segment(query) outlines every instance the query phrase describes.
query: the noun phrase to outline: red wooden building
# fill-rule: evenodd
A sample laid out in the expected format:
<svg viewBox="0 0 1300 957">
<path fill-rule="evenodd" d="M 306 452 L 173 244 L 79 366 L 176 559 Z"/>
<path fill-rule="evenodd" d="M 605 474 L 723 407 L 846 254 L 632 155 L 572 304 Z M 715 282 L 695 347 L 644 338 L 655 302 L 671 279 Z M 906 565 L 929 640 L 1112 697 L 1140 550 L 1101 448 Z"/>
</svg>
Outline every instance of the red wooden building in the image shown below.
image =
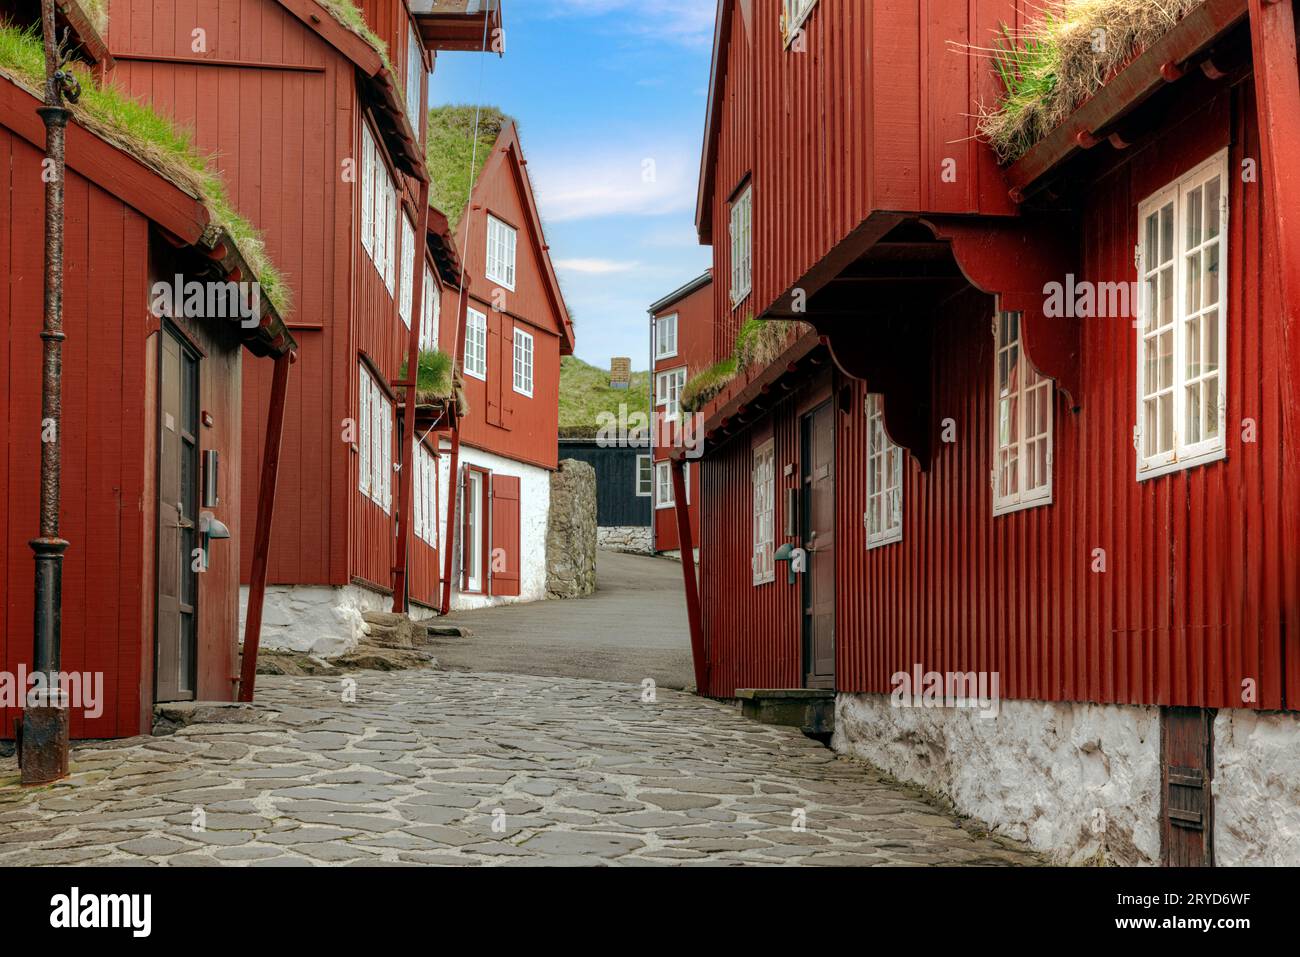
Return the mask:
<svg viewBox="0 0 1300 957">
<path fill-rule="evenodd" d="M 835 745 L 950 795 L 958 807 L 1064 858 L 1187 863 L 1300 862 L 1294 758 L 1300 738 L 1300 558 L 1298 525 L 1300 283 L 1293 148 L 1300 140 L 1293 1 L 1205 0 L 1122 63 L 1051 132 L 1004 166 L 977 134 L 975 118 L 1003 92 L 987 58 L 968 51 L 991 47 L 1002 24 L 1018 36 L 1039 13 L 1012 0 L 944 0 L 917 11 L 894 2 L 720 0 L 697 219 L 701 241 L 714 247 L 715 358 L 727 354 L 745 317 L 795 321 L 777 360 L 745 370 L 707 406 L 701 506 L 701 608 L 694 633 L 700 689 L 724 698 L 744 689 L 822 689 L 835 700 Z"/>
<path fill-rule="evenodd" d="M 304 360 L 290 389 L 277 513 L 262 634 L 263 645 L 329 654 L 348 648 L 363 634 L 363 612 L 391 609 L 396 576 L 410 568 L 408 597 L 429 615 L 436 602 L 437 541 L 422 507 L 432 496 L 436 432 L 404 454 L 408 406 L 403 377 L 414 339 L 432 341 L 446 271 L 439 268 L 438 216 L 429 216 L 424 134 L 428 78 L 438 50 L 491 47 L 501 21 L 498 3 L 446 4 L 401 0 L 205 0 L 161 6 L 149 0 L 111 0 L 107 42 L 117 63 L 109 81 L 192 128 L 199 148 L 214 155 L 238 204 L 260 229 L 294 290 L 293 330 Z M 257 486 L 264 435 L 259 418 L 244 418 L 242 483 L 246 491 Z M 252 407 L 265 402 L 271 378 L 249 363 L 244 391 Z M 255 556 L 242 549 L 241 577 L 249 582 Z M 364 16 L 366 32 L 340 10 L 350 4 Z M 412 501 L 405 535 L 398 533 L 404 498 Z M 407 561 L 398 562 L 399 542 L 407 545 Z"/>
<path fill-rule="evenodd" d="M 680 552 L 669 459 L 673 450 L 685 445 L 694 432 L 681 407 L 681 394 L 687 382 L 714 364 L 712 271 L 708 271 L 650 306 L 652 387 L 654 396 L 653 452 L 645 466 L 652 470 L 648 482 L 654 505 L 654 547 L 657 552 L 675 554 Z M 687 501 L 693 540 L 699 541 L 699 466 L 688 458 Z"/>
<path fill-rule="evenodd" d="M 573 328 L 551 260 L 515 121 L 500 117 L 500 130 L 474 180 L 470 200 L 459 217 L 455 237 L 464 259 L 465 289 L 444 288 L 441 308 L 443 341 L 457 340 L 468 414 L 461 418 L 458 433 L 443 440 L 439 477 L 440 513 L 444 526 L 444 610 L 546 598 L 546 534 L 550 511 L 550 479 L 558 464 L 560 357 L 574 352 Z"/>
<path fill-rule="evenodd" d="M 241 447 L 241 421 L 275 425 L 283 411 L 283 387 L 297 344 L 268 298 L 244 295 L 246 314 L 215 311 L 159 293 L 161 289 L 198 288 L 204 301 L 231 282 L 258 283 L 240 246 L 184 177 L 142 160 L 130 137 L 90 107 L 77 109 L 67 130 L 62 389 L 61 533 L 70 543 L 63 560 L 61 671 L 79 678 L 81 692 L 72 694 L 71 734 L 78 739 L 129 736 L 151 731 L 154 702 L 185 699 L 232 700 L 237 688 L 240 548 L 253 552 L 255 524 L 243 518 L 271 502 L 238 481 L 248 462 Z M 0 299 L 0 368 L 5 369 L 5 399 L 0 405 L 0 561 L 0 665 L 10 692 L 32 662 L 33 562 L 29 542 L 37 533 L 40 468 L 45 136 L 37 84 L 0 62 L 0 258 L 8 290 Z M 68 3 L 62 16 L 98 76 L 111 69 L 111 58 L 79 6 Z M 279 402 L 244 388 L 244 361 L 280 384 Z M 21 26 L 39 20 L 36 5 L 0 4 L 0 18 Z M 10 737 L 20 711 L 0 699 L 0 736 Z"/>
</svg>

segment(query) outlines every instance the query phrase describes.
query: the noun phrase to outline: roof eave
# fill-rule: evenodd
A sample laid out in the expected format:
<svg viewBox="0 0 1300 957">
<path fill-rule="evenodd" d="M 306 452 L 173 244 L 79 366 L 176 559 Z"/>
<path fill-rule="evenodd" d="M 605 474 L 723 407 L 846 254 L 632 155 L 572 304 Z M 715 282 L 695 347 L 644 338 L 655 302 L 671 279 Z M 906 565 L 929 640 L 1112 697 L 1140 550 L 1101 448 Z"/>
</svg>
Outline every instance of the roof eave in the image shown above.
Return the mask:
<svg viewBox="0 0 1300 957">
<path fill-rule="evenodd" d="M 493 42 L 501 35 L 503 20 L 500 0 L 410 0 L 411 11 L 426 49 L 438 51 L 487 52 L 495 47 L 499 55 L 503 55 L 504 49 Z"/>
<path fill-rule="evenodd" d="M 700 243 L 704 245 L 712 245 L 711 201 L 712 197 L 718 133 L 722 100 L 719 87 L 725 76 L 727 54 L 729 45 L 724 41 L 729 29 L 733 0 L 717 0 L 717 8 L 706 117 L 697 198 L 696 217 L 695 221 Z"/>
<path fill-rule="evenodd" d="M 708 269 L 701 275 L 690 281 L 667 296 L 652 304 L 649 308 L 650 314 L 656 314 L 674 305 L 700 289 L 711 283 L 713 279 L 712 270 Z"/>
</svg>

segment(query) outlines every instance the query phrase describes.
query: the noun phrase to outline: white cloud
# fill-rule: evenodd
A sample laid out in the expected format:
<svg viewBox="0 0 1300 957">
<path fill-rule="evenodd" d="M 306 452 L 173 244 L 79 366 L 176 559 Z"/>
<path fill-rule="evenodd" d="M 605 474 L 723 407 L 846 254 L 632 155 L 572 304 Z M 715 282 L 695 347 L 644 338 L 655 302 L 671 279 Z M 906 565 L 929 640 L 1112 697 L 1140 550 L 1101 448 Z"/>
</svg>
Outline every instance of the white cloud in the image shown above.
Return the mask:
<svg viewBox="0 0 1300 957">
<path fill-rule="evenodd" d="M 543 213 L 547 220 L 556 222 L 616 215 L 659 215 L 693 210 L 695 204 L 697 173 L 695 156 L 686 149 L 667 150 L 661 146 L 640 151 L 595 155 L 584 149 L 561 155 L 533 155 L 532 167 Z"/>
<path fill-rule="evenodd" d="M 639 265 L 635 262 L 624 262 L 592 258 L 576 258 L 572 259 L 559 259 L 554 261 L 554 265 L 559 271 L 598 275 L 611 274 L 629 272 Z"/>
<path fill-rule="evenodd" d="M 716 5 L 710 0 L 550 0 L 554 16 L 572 16 L 601 17 L 614 14 L 620 15 L 619 32 L 657 40 L 666 40 L 688 46 L 707 46 L 712 40 Z"/>
</svg>

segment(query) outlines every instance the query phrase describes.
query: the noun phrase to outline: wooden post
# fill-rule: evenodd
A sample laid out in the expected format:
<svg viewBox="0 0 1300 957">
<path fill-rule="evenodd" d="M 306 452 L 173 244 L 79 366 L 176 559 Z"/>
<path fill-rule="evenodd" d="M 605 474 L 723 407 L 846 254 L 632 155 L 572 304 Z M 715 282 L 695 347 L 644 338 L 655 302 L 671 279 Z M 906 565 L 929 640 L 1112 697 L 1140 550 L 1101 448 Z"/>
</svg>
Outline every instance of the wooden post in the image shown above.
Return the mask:
<svg viewBox="0 0 1300 957">
<path fill-rule="evenodd" d="M 397 521 L 396 563 L 393 572 L 393 614 L 407 611 L 410 528 L 413 512 L 413 479 L 415 468 L 415 414 L 422 317 L 425 253 L 428 244 L 429 182 L 422 181 L 419 190 L 420 209 L 416 235 L 416 253 L 413 257 L 413 293 L 408 351 L 402 444 L 402 465 L 399 475 L 399 499 Z"/>
<path fill-rule="evenodd" d="M 1297 67 L 1296 28 L 1293 0 L 1249 0 L 1248 4 L 1261 150 L 1260 165 L 1269 185 L 1269 207 L 1264 221 L 1271 222 L 1276 249 L 1270 260 L 1277 273 L 1281 296 L 1280 320 L 1283 351 L 1280 373 L 1282 473 L 1289 485 L 1288 497 L 1297 492 L 1296 476 L 1300 463 L 1300 300 L 1300 163 L 1290 151 L 1300 142 L 1300 72 Z M 1282 619 L 1286 624 L 1286 672 L 1281 677 L 1284 703 L 1293 708 L 1300 700 L 1300 644 L 1300 616 L 1300 516 L 1293 498 L 1283 504 L 1282 583 Z"/>
<path fill-rule="evenodd" d="M 250 588 L 246 619 L 238 698 L 242 702 L 251 702 L 253 698 L 264 602 L 268 573 L 268 560 L 287 392 L 289 367 L 296 359 L 295 353 L 289 352 L 277 357 L 275 362 L 264 452 L 261 483 L 258 496 L 255 539 L 251 565 Z"/>
<path fill-rule="evenodd" d="M 697 694 L 704 694 L 707 685 L 708 671 L 705 652 L 698 583 L 691 532 L 683 456 L 679 453 L 672 456 L 671 465 L 674 494 L 674 507 L 678 531 L 689 625 L 696 683 Z"/>
<path fill-rule="evenodd" d="M 445 522 L 444 551 L 443 560 L 444 568 L 440 614 L 446 616 L 449 611 L 453 567 L 452 563 L 455 545 L 455 520 L 459 463 L 459 426 L 458 420 L 454 425 L 452 433 L 452 445 Z"/>
</svg>

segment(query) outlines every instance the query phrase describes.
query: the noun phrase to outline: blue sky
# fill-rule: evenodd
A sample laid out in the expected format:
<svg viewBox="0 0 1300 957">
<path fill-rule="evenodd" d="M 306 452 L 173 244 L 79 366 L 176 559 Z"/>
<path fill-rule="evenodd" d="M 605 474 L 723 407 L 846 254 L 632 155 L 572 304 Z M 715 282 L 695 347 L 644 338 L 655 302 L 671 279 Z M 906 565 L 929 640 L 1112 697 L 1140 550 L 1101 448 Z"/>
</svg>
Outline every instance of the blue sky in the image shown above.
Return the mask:
<svg viewBox="0 0 1300 957">
<path fill-rule="evenodd" d="M 709 249 L 698 245 L 693 220 L 710 59 L 714 4 L 708 0 L 504 0 L 506 56 L 440 53 L 431 85 L 432 104 L 481 102 L 498 106 L 517 119 L 555 265 L 576 324 L 576 353 L 586 361 L 606 368 L 611 356 L 631 356 L 636 370 L 648 366 L 647 306 L 704 271 L 712 263 Z"/>
</svg>

